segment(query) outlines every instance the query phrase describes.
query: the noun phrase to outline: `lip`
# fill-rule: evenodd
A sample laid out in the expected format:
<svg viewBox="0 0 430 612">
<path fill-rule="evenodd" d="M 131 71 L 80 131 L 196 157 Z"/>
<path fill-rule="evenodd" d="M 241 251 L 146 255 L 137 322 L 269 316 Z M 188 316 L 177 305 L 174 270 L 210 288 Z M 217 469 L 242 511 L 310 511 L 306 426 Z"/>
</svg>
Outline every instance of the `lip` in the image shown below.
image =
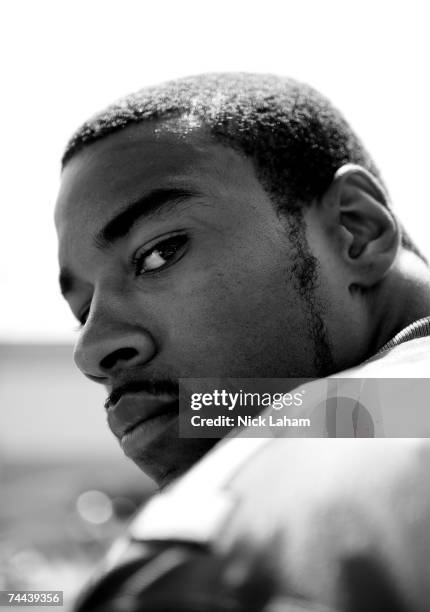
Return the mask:
<svg viewBox="0 0 430 612">
<path fill-rule="evenodd" d="M 153 420 L 158 417 L 174 412 L 178 415 L 178 400 L 169 395 L 161 396 L 156 396 L 143 392 L 131 392 L 124 393 L 116 403 L 108 409 L 107 417 L 109 426 L 115 436 L 121 439 L 132 432 L 136 427 L 145 425 L 147 421 Z"/>
<path fill-rule="evenodd" d="M 138 422 L 135 426 L 129 429 L 120 439 L 120 444 L 125 455 L 131 458 L 140 457 L 153 445 L 157 448 L 162 437 L 172 433 L 171 425 L 177 421 L 178 415 L 176 408 L 173 410 L 154 415 L 146 420 Z"/>
</svg>

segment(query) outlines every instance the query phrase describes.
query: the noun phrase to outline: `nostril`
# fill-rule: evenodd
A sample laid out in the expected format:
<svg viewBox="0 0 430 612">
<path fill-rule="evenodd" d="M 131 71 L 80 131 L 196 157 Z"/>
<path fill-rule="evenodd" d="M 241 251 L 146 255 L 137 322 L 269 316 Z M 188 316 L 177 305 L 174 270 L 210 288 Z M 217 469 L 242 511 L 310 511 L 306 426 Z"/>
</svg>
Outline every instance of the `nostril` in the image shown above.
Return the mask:
<svg viewBox="0 0 430 612">
<path fill-rule="evenodd" d="M 138 356 L 138 351 L 134 348 L 129 347 L 125 348 L 117 349 L 105 357 L 101 360 L 100 365 L 103 370 L 109 370 L 113 368 L 120 361 L 129 361 Z"/>
</svg>

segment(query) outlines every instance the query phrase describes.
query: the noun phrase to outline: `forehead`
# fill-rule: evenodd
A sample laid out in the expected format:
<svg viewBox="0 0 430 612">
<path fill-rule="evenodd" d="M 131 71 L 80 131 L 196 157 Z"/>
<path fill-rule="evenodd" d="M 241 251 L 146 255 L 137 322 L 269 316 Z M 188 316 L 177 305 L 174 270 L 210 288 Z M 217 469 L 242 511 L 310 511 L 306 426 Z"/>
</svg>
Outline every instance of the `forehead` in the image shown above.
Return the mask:
<svg viewBox="0 0 430 612">
<path fill-rule="evenodd" d="M 256 177 L 252 163 L 233 149 L 215 142 L 204 128 L 196 127 L 185 130 L 178 124 L 145 122 L 129 126 L 86 146 L 67 162 L 62 175 L 61 186 L 56 207 L 56 223 L 60 238 L 70 225 L 85 225 L 105 222 L 118 209 L 154 189 L 174 187 L 192 187 L 214 197 L 233 197 L 247 187 L 255 192 L 262 189 Z"/>
</svg>

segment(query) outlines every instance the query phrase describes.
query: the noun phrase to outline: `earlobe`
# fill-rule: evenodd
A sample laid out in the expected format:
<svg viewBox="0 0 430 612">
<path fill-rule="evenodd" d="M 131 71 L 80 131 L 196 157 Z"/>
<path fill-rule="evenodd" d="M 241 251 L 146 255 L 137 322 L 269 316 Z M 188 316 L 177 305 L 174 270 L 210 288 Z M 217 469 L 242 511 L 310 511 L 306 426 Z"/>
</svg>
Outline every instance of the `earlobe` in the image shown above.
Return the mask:
<svg viewBox="0 0 430 612">
<path fill-rule="evenodd" d="M 346 164 L 337 171 L 330 187 L 324 196 L 325 206 L 330 206 L 332 217 L 337 225 L 338 240 L 340 244 L 341 256 L 350 269 L 354 278 L 353 285 L 367 288 L 379 282 L 389 270 L 397 255 L 400 245 L 400 232 L 398 224 L 388 207 L 388 198 L 383 187 L 375 177 L 361 166 Z"/>
</svg>

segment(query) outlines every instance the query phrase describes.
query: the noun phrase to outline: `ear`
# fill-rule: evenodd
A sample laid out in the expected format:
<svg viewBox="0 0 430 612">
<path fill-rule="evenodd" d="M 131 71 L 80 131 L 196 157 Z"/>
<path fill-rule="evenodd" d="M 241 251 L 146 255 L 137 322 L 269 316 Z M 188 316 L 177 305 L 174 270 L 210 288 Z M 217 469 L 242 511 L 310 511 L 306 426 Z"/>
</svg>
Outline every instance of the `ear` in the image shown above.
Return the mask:
<svg viewBox="0 0 430 612">
<path fill-rule="evenodd" d="M 332 183 L 321 199 L 327 221 L 339 247 L 341 256 L 350 268 L 354 278 L 353 284 L 364 287 L 369 287 L 380 281 L 391 267 L 397 255 L 400 245 L 400 230 L 397 222 L 388 207 L 388 198 L 382 186 L 376 178 L 361 166 L 350 164 L 346 164 L 337 171 Z"/>
</svg>

